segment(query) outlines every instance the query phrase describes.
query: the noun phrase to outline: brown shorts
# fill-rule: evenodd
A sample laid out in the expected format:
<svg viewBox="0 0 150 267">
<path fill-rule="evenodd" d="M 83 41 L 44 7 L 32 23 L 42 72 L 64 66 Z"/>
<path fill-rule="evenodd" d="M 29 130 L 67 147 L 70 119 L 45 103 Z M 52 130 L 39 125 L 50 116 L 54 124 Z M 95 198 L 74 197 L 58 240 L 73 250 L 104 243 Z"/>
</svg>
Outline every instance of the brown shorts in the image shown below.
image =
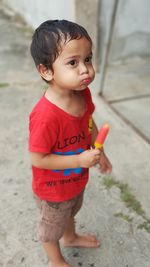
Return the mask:
<svg viewBox="0 0 150 267">
<path fill-rule="evenodd" d="M 74 217 L 76 214 L 80 209 L 82 205 L 83 199 L 83 192 L 79 194 L 79 195 L 72 199 L 68 201 L 62 202 L 52 202 L 44 201 L 35 196 L 36 203 L 40 211 L 39 222 L 38 221 L 37 232 L 37 237 L 39 241 L 46 242 L 57 241 L 62 237 L 70 217 Z"/>
</svg>

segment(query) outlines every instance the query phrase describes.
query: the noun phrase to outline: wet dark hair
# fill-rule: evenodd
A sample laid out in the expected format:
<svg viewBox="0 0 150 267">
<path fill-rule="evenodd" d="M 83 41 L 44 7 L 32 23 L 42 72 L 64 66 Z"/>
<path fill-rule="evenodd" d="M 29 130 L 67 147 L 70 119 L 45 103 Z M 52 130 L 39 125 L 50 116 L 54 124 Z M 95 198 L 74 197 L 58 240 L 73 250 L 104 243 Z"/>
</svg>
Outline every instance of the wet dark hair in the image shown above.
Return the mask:
<svg viewBox="0 0 150 267">
<path fill-rule="evenodd" d="M 65 20 L 48 20 L 44 22 L 35 30 L 35 31 L 32 38 L 32 41 L 30 49 L 31 53 L 32 56 L 36 66 L 40 65 L 38 64 L 42 64 L 45 66 L 49 69 L 53 70 L 52 65 L 58 56 L 61 50 L 61 41 L 67 42 L 74 39 L 79 39 L 83 37 L 87 38 L 91 43 L 92 43 L 91 39 L 86 30 L 81 26 L 73 22 L 72 22 Z"/>
</svg>

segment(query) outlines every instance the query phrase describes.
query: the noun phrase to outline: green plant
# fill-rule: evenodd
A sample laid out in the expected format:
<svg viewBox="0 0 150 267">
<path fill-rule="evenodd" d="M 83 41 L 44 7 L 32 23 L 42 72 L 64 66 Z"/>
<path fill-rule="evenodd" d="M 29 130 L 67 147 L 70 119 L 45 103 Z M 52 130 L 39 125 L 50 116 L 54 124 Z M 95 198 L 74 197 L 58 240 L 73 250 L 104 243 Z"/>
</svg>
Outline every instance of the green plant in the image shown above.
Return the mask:
<svg viewBox="0 0 150 267">
<path fill-rule="evenodd" d="M 105 176 L 103 179 L 103 183 L 107 189 L 111 189 L 114 185 L 115 186 L 120 189 L 120 196 L 121 200 L 125 203 L 126 207 L 129 208 L 135 212 L 139 215 L 145 220 L 144 223 L 143 223 L 138 226 L 139 229 L 143 229 L 143 228 L 148 232 L 150 233 L 150 220 L 146 217 L 144 209 L 142 207 L 141 203 L 139 202 L 131 191 L 127 183 L 123 183 L 120 181 L 118 181 L 111 176 Z M 115 216 L 119 217 L 129 222 L 133 221 L 132 220 L 129 216 L 124 214 L 120 212 L 121 213 L 116 213 Z"/>
<path fill-rule="evenodd" d="M 0 83 L 0 88 L 8 87 L 10 85 L 7 83 Z"/>
<path fill-rule="evenodd" d="M 128 222 L 131 222 L 133 219 L 129 217 L 129 216 L 124 214 L 121 212 L 114 214 L 116 217 L 119 217 L 123 219 Z"/>
</svg>

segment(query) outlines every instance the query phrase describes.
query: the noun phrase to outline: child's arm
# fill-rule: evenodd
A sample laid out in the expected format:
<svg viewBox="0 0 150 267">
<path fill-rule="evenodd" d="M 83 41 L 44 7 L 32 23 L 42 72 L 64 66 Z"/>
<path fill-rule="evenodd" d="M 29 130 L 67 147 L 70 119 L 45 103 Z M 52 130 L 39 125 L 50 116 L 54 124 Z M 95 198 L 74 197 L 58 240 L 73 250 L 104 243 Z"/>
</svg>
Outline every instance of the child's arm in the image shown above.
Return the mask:
<svg viewBox="0 0 150 267">
<path fill-rule="evenodd" d="M 49 169 L 53 170 L 57 169 L 59 170 L 71 168 L 81 168 L 79 167 L 87 168 L 91 167 L 98 163 L 100 159 L 100 150 L 96 149 L 92 149 L 94 150 L 87 150 L 77 155 L 71 155 L 67 156 L 52 154 L 47 154 L 34 152 L 30 152 L 31 161 L 32 165 L 38 168 L 45 169 Z"/>
<path fill-rule="evenodd" d="M 112 165 L 106 155 L 104 151 L 104 148 L 102 147 L 99 149 L 101 153 L 100 156 L 100 158 L 99 163 L 101 172 L 104 173 L 110 173 L 112 170 Z M 94 143 L 98 134 L 98 129 L 93 119 L 92 139 L 92 146 L 94 149 Z"/>
</svg>

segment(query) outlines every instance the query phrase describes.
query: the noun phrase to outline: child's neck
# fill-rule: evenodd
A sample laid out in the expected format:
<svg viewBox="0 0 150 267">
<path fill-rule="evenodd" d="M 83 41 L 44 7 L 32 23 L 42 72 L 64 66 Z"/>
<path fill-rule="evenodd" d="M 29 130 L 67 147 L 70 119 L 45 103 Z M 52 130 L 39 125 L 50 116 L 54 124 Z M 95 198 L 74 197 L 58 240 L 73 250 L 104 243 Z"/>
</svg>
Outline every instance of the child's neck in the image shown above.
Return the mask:
<svg viewBox="0 0 150 267">
<path fill-rule="evenodd" d="M 72 90 L 63 90 L 57 89 L 59 90 L 54 90 L 50 87 L 48 87 L 47 92 L 46 90 L 45 96 L 48 100 L 52 102 L 59 101 L 60 98 L 62 102 L 63 101 L 68 101 L 66 100 L 71 101 L 69 100 L 73 98 L 76 93 L 76 91 Z"/>
<path fill-rule="evenodd" d="M 77 116 L 81 116 L 84 114 L 85 110 L 85 104 L 84 100 L 81 95 L 80 92 L 72 90 L 67 90 L 64 92 L 51 90 L 51 88 L 48 88 L 45 94 L 45 96 L 50 102 L 54 104 L 58 107 L 62 109 L 66 112 L 72 115 Z"/>
</svg>

